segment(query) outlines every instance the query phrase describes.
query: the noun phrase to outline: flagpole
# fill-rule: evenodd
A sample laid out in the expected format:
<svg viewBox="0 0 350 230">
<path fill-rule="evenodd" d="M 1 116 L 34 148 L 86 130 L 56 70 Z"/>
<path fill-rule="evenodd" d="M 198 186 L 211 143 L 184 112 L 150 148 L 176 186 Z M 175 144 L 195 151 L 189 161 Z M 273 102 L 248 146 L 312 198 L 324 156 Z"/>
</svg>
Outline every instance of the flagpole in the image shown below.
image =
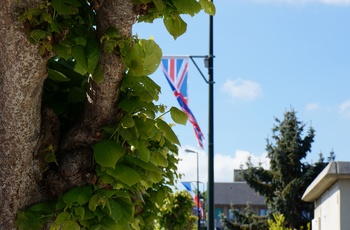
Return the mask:
<svg viewBox="0 0 350 230">
<path fill-rule="evenodd" d="M 214 97 L 213 99 L 214 93 L 214 80 L 213 61 L 214 57 L 213 50 L 213 15 L 209 15 L 209 47 L 208 66 L 209 88 L 209 105 L 208 118 L 209 122 L 208 126 L 208 226 L 207 230 L 215 230 L 215 223 L 214 200 L 214 107 Z"/>
</svg>

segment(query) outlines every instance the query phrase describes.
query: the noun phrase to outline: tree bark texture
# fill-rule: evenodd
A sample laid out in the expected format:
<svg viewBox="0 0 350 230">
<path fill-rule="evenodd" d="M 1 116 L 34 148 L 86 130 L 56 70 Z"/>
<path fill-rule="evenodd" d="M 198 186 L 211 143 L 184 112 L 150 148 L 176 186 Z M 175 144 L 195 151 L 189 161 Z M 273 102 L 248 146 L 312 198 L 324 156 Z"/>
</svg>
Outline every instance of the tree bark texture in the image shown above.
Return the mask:
<svg viewBox="0 0 350 230">
<path fill-rule="evenodd" d="M 43 83 L 46 77 L 46 61 L 39 55 L 37 46 L 30 44 L 25 36 L 22 26 L 18 20 L 18 16 L 29 6 L 34 6 L 40 1 L 34 0 L 1 0 L 0 3 L 0 115 L 0 229 L 15 229 L 14 224 L 17 211 L 42 199 L 42 193 L 38 185 L 40 178 L 34 159 L 38 149 L 40 136 L 41 108 L 41 99 Z"/>
<path fill-rule="evenodd" d="M 102 126 L 116 121 L 119 89 L 125 68 L 119 55 L 115 53 L 111 54 L 105 53 L 101 50 L 100 62 L 104 73 L 105 81 L 99 84 L 90 81 L 89 88 L 87 92 L 87 101 L 79 123 L 72 128 L 64 137 L 57 137 L 57 128 L 58 118 L 49 110 L 43 109 L 43 121 L 41 121 L 41 100 L 43 88 L 43 83 L 47 75 L 47 58 L 42 58 L 39 54 L 38 47 L 28 42 L 21 24 L 17 17 L 30 7 L 36 6 L 41 0 L 0 0 L 0 139 L 0 229 L 15 229 L 15 219 L 18 211 L 47 198 L 41 187 L 44 181 L 40 164 L 39 150 L 48 139 L 54 139 L 58 146 L 58 140 L 61 140 L 58 159 L 60 168 L 55 171 L 49 171 L 46 179 L 59 178 L 51 183 L 53 195 L 57 196 L 70 187 L 81 185 L 89 182 L 89 172 L 80 173 L 81 168 L 91 168 L 92 157 L 91 152 L 91 145 L 100 140 L 99 132 Z M 108 28 L 112 26 L 118 29 L 123 36 L 130 36 L 132 26 L 135 22 L 136 17 L 130 0 L 95 0 L 90 2 L 96 11 L 98 35 L 102 36 Z"/>
<path fill-rule="evenodd" d="M 81 146 L 89 146 L 100 139 L 99 131 L 103 125 L 110 124 L 116 121 L 117 117 L 117 110 L 116 108 L 119 91 L 119 87 L 122 80 L 125 67 L 120 56 L 115 53 L 104 53 L 102 46 L 100 60 L 104 74 L 104 82 L 97 84 L 91 80 L 89 84 L 89 88 L 87 94 L 87 101 L 81 122 L 67 135 L 63 143 L 63 149 L 67 150 Z M 130 37 L 132 26 L 136 20 L 136 15 L 133 10 L 133 6 L 129 0 L 102 0 L 98 1 L 91 1 L 96 12 L 97 30 L 99 39 L 103 35 L 109 27 L 114 27 L 118 29 L 122 36 Z"/>
</svg>

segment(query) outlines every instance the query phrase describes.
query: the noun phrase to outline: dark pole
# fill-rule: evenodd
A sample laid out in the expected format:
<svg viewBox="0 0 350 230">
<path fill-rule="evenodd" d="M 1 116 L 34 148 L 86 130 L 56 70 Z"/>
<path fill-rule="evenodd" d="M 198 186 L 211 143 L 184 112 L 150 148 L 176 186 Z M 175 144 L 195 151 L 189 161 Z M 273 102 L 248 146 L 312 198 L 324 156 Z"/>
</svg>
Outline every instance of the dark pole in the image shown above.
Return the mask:
<svg viewBox="0 0 350 230">
<path fill-rule="evenodd" d="M 210 15 L 209 20 L 209 49 L 208 64 L 209 86 L 209 110 L 208 114 L 209 118 L 208 139 L 208 226 L 207 230 L 214 230 L 215 226 L 214 197 L 214 123 L 214 110 L 213 106 L 214 102 L 213 97 L 214 87 L 213 60 L 214 56 L 213 51 L 213 17 L 214 16 Z"/>
</svg>

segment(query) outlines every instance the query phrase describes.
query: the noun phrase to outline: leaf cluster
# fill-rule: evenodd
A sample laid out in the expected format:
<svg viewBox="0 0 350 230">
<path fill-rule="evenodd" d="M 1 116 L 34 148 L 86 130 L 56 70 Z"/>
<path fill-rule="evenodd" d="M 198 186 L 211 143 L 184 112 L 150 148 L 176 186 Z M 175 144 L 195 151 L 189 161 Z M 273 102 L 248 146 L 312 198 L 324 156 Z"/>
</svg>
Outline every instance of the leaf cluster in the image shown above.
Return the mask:
<svg viewBox="0 0 350 230">
<path fill-rule="evenodd" d="M 148 76 L 158 68 L 162 54 L 161 50 L 153 40 L 138 39 L 137 37 L 121 37 L 117 29 L 111 28 L 98 40 L 96 33 L 95 14 L 87 0 L 47 0 L 37 9 L 29 9 L 20 18 L 30 41 L 40 45 L 40 54 L 44 56 L 54 51 L 55 55 L 48 63 L 48 78 L 45 82 L 43 104 L 53 109 L 60 119 L 64 130 L 69 128 L 76 120 L 81 112 L 85 97 L 88 79 L 92 78 L 97 83 L 104 81 L 103 73 L 100 63 L 100 45 L 103 51 L 120 55 L 125 65 L 125 72 L 121 86 L 118 107 L 122 116 L 116 120 L 114 125 L 106 126 L 101 131 L 103 140 L 92 146 L 96 173 L 98 177 L 98 184 L 73 188 L 64 193 L 55 201 L 37 204 L 19 213 L 16 224 L 19 229 L 41 229 L 51 223 L 50 229 L 152 229 L 149 223 L 160 218 L 159 212 L 172 192 L 171 188 L 180 176 L 177 171 L 179 141 L 170 124 L 165 121 L 163 115 L 169 112 L 173 121 L 179 124 L 186 124 L 187 118 L 186 114 L 174 107 L 166 111 L 166 106 L 154 104 L 159 99 L 160 87 Z M 153 2 L 160 9 L 167 11 L 162 13 L 175 15 L 171 20 L 178 20 L 177 14 L 195 14 L 198 10 L 195 1 L 191 1 L 192 10 L 187 9 L 182 1 L 158 1 Z M 198 4 L 212 14 L 215 9 L 210 1 L 202 0 Z M 175 27 L 174 38 L 181 34 L 177 31 L 182 26 Z M 148 4 L 152 1 L 138 2 L 134 0 L 134 4 Z M 147 14 L 151 15 L 155 13 L 151 9 Z M 162 2 L 168 6 L 161 8 Z M 57 162 L 53 155 L 51 161 Z"/>
<path fill-rule="evenodd" d="M 181 15 L 184 14 L 194 16 L 202 10 L 208 14 L 215 15 L 216 10 L 214 4 L 209 0 L 145 0 L 132 0 L 132 2 L 136 7 L 138 11 L 139 15 L 138 20 L 140 22 L 152 22 L 158 18 L 162 18 L 165 26 L 167 30 L 175 39 L 186 32 L 187 28 L 187 23 L 182 19 Z"/>
<path fill-rule="evenodd" d="M 193 229 L 195 222 L 198 218 L 193 214 L 194 203 L 192 198 L 187 191 L 176 191 L 173 195 L 166 198 L 164 205 L 160 208 L 161 216 L 158 222 L 159 226 L 159 229 L 176 230 L 188 230 Z"/>
</svg>

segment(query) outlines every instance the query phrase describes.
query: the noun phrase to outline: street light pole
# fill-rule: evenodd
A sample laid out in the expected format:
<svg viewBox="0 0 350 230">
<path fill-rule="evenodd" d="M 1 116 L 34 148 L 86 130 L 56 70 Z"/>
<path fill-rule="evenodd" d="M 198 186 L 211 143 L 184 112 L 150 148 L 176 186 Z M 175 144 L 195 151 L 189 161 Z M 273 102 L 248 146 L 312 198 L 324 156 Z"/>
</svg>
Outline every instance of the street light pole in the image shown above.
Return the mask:
<svg viewBox="0 0 350 230">
<path fill-rule="evenodd" d="M 197 208 L 198 224 L 198 230 L 200 230 L 200 222 L 201 220 L 199 208 L 200 197 L 199 199 L 200 194 L 199 187 L 199 156 L 198 152 L 192 150 L 186 149 L 185 148 L 185 152 L 192 153 L 196 153 L 197 155 L 197 178 L 196 182 L 197 190 Z"/>
</svg>

